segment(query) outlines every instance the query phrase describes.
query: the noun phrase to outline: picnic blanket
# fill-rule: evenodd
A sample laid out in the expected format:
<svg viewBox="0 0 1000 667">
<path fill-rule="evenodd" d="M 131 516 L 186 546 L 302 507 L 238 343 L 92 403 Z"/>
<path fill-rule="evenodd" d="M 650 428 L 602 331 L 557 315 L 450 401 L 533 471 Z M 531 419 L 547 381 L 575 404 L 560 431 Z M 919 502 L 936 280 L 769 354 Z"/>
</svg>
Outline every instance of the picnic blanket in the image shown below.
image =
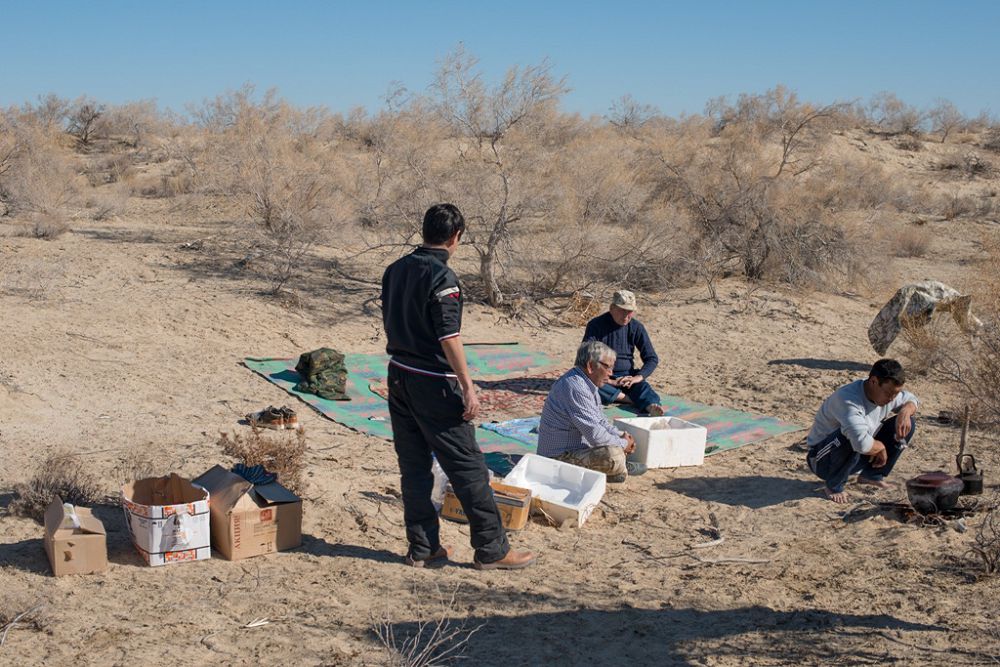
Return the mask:
<svg viewBox="0 0 1000 667">
<path fill-rule="evenodd" d="M 667 416 L 674 416 L 707 428 L 706 456 L 712 455 L 764 440 L 776 435 L 802 430 L 801 426 L 775 418 L 722 407 L 703 404 L 673 396 L 662 396 L 661 404 Z M 483 423 L 482 428 L 522 442 L 533 451 L 537 448 L 537 429 L 541 417 L 535 416 L 494 423 Z M 635 412 L 622 407 L 610 406 L 604 411 L 610 420 L 637 416 Z"/>
<path fill-rule="evenodd" d="M 345 361 L 348 371 L 346 391 L 350 401 L 329 400 L 313 394 L 299 392 L 294 389 L 299 380 L 295 367 L 298 358 L 247 358 L 242 362 L 246 367 L 312 407 L 328 418 L 356 431 L 390 440 L 392 436 L 388 407 L 385 399 L 372 391 L 369 386 L 384 381 L 388 359 L 387 355 L 371 354 L 346 354 Z M 473 376 L 486 379 L 477 381 L 489 383 L 503 376 L 526 375 L 531 369 L 555 366 L 558 361 L 546 355 L 517 345 L 467 345 L 465 349 L 468 367 Z M 514 461 L 513 456 L 532 451 L 525 443 L 496 433 L 478 430 L 477 439 L 486 456 L 489 468 L 502 475 L 509 471 Z"/>
<path fill-rule="evenodd" d="M 350 401 L 334 401 L 294 390 L 299 378 L 295 370 L 297 358 L 246 358 L 243 362 L 246 367 L 309 405 L 328 418 L 359 432 L 391 440 L 392 434 L 387 402 L 377 393 L 384 384 L 388 356 L 380 354 L 346 354 L 345 361 L 348 371 L 346 391 Z M 551 370 L 558 362 L 547 355 L 514 345 L 466 345 L 467 364 L 481 389 L 502 392 L 493 404 L 495 408 L 530 407 L 532 412 L 540 413 L 544 395 L 540 390 L 541 384 L 550 384 L 561 372 Z M 662 404 L 667 413 L 709 427 L 707 455 L 802 428 L 773 418 L 691 402 L 667 395 Z M 488 467 L 498 474 L 505 475 L 522 454 L 535 452 L 538 436 L 529 431 L 537 426 L 538 416 L 527 418 L 484 424 L 477 431 L 477 440 L 486 457 Z M 605 410 L 609 418 L 636 415 L 624 409 L 613 407 Z M 533 369 L 546 369 L 534 378 L 523 377 Z M 525 428 L 522 423 L 535 420 Z"/>
</svg>

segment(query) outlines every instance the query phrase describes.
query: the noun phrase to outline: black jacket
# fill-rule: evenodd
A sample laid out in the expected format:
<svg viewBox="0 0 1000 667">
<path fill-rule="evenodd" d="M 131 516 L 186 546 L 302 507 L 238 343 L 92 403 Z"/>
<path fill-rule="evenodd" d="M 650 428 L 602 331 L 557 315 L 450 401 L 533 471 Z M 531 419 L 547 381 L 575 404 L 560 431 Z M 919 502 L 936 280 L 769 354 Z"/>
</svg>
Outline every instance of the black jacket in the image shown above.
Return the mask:
<svg viewBox="0 0 1000 667">
<path fill-rule="evenodd" d="M 447 266 L 448 252 L 443 249 L 421 247 L 393 263 L 385 270 L 382 280 L 382 299 L 383 321 L 388 341 L 386 349 L 393 361 L 402 366 L 437 374 L 453 373 L 443 351 L 440 341 L 460 334 L 463 303 L 461 290 L 456 274 Z"/>
</svg>

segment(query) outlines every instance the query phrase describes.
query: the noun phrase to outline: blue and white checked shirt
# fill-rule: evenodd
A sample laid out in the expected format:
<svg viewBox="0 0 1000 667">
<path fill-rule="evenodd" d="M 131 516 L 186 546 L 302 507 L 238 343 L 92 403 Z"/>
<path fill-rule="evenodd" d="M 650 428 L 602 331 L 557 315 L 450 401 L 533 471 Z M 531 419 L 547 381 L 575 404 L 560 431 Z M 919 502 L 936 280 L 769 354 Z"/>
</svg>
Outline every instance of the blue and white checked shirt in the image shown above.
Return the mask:
<svg viewBox="0 0 1000 667">
<path fill-rule="evenodd" d="M 580 368 L 574 367 L 555 382 L 544 404 L 538 431 L 538 455 L 554 458 L 565 452 L 604 446 L 626 446 L 626 441 L 612 425 L 602 412 L 598 389 Z"/>
</svg>

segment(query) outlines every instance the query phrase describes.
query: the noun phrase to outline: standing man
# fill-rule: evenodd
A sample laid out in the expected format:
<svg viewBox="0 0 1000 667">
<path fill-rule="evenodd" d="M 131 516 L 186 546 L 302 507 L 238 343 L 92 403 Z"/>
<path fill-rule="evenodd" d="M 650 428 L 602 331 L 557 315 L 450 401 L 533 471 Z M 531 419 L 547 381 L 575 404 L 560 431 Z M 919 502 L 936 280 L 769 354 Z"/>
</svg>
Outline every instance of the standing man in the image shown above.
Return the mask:
<svg viewBox="0 0 1000 667">
<path fill-rule="evenodd" d="M 808 446 L 807 464 L 812 472 L 826 482 L 825 494 L 836 503 L 846 503 L 848 499 L 844 488 L 850 475 L 859 473 L 858 482 L 885 488 L 892 487 L 885 479 L 914 434 L 917 399 L 912 393 L 902 389 L 905 379 L 904 371 L 898 360 L 881 359 L 873 365 L 866 380 L 857 380 L 838 389 L 821 404 L 807 439 Z"/>
<path fill-rule="evenodd" d="M 634 404 L 640 413 L 645 412 L 652 416 L 662 416 L 664 412 L 660 404 L 660 398 L 646 380 L 656 369 L 659 360 L 644 326 L 634 318 L 637 307 L 635 295 L 629 290 L 620 290 L 615 292 L 608 312 L 593 319 L 586 326 L 583 341 L 596 340 L 604 343 L 618 355 L 611 376 L 599 389 L 602 404 L 607 405 L 613 402 L 626 402 Z M 635 370 L 634 353 L 637 348 L 642 361 L 642 368 Z"/>
<path fill-rule="evenodd" d="M 419 568 L 427 562 L 448 559 L 452 549 L 440 544 L 438 516 L 430 497 L 433 487 L 432 452 L 447 475 L 469 521 L 471 542 L 475 552 L 474 562 L 476 569 L 516 569 L 532 564 L 535 556 L 528 551 L 511 551 L 493 496 L 484 457 L 476 442 L 472 420 L 478 412 L 479 402 L 466 363 L 460 335 L 463 301 L 457 276 L 446 264 L 459 245 L 466 224 L 461 212 L 452 204 L 438 204 L 427 210 L 423 220 L 423 245 L 387 267 L 382 279 L 383 322 L 387 337 L 389 404 L 394 441 L 400 469 L 406 531 L 409 547 L 405 562 Z"/>
</svg>

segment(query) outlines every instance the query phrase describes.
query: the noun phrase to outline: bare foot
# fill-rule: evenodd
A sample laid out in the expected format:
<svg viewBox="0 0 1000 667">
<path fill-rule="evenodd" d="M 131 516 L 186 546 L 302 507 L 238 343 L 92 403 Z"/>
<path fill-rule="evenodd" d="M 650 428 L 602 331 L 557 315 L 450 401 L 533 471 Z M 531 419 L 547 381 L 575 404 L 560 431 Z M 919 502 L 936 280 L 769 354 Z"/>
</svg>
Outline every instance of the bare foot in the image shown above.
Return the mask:
<svg viewBox="0 0 1000 667">
<path fill-rule="evenodd" d="M 844 491 L 838 492 L 834 492 L 828 488 L 823 487 L 823 491 L 828 499 L 838 504 L 846 504 L 848 501 L 848 494 Z"/>
<path fill-rule="evenodd" d="M 894 489 L 899 488 L 897 484 L 883 480 L 877 480 L 869 479 L 859 476 L 856 482 L 860 485 L 868 485 L 883 489 Z"/>
</svg>

